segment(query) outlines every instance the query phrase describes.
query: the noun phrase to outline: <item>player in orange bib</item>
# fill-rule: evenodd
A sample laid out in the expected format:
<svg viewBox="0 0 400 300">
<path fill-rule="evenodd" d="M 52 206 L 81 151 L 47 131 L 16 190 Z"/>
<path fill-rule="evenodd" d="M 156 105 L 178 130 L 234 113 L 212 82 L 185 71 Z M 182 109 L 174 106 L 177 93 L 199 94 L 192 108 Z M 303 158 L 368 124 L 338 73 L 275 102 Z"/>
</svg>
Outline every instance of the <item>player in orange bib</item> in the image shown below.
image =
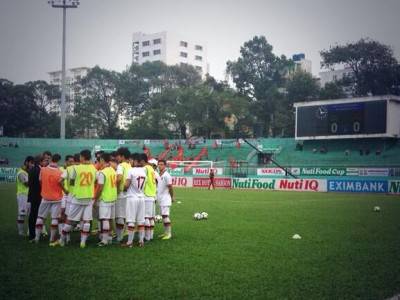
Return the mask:
<svg viewBox="0 0 400 300">
<path fill-rule="evenodd" d="M 56 236 L 58 229 L 58 225 L 61 209 L 61 201 L 63 197 L 63 188 L 60 184 L 60 180 L 62 173 L 58 165 L 61 158 L 60 154 L 54 154 L 51 159 L 51 161 L 48 166 L 41 168 L 39 178 L 41 182 L 41 192 L 42 200 L 39 208 L 35 231 L 36 235 L 35 238 L 35 242 L 38 243 L 42 232 L 44 221 L 49 214 L 51 215 L 51 223 L 50 246 L 54 246 L 56 243 Z"/>
</svg>

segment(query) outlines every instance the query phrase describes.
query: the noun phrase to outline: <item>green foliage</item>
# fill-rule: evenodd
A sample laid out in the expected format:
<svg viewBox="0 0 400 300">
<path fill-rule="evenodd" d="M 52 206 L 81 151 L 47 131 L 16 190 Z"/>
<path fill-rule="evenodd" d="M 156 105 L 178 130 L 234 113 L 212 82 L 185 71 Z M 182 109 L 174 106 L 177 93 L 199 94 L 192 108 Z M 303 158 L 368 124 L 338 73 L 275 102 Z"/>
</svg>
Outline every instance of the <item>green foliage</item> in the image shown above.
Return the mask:
<svg viewBox="0 0 400 300">
<path fill-rule="evenodd" d="M 320 89 L 320 93 L 319 98 L 322 100 L 332 99 L 336 99 L 345 98 L 346 95 L 345 94 L 343 91 L 343 89 L 342 85 L 336 82 L 328 82 L 324 87 Z"/>
<path fill-rule="evenodd" d="M 75 109 L 75 119 L 82 119 L 82 122 L 87 122 L 96 129 L 101 137 L 106 138 L 117 137 L 119 131 L 117 126 L 118 116 L 124 112 L 128 105 L 127 101 L 120 97 L 118 89 L 120 74 L 116 72 L 103 69 L 96 66 L 79 82 L 77 88 L 78 94 Z M 88 129 L 84 127 L 81 129 Z"/>
<path fill-rule="evenodd" d="M 318 99 L 319 90 L 319 86 L 316 79 L 309 73 L 302 71 L 297 71 L 290 76 L 286 86 L 287 97 L 289 102 L 293 104 L 294 102 L 298 102 L 311 101 Z"/>
<path fill-rule="evenodd" d="M 56 137 L 60 134 L 55 130 L 58 126 L 59 120 L 57 113 L 46 110 L 57 98 L 59 93 L 57 88 L 42 81 L 29 82 L 25 84 L 14 85 L 11 81 L 0 79 L 0 125 L 4 125 L 4 135 L 9 136 L 42 137 Z"/>
<path fill-rule="evenodd" d="M 294 102 L 342 98 L 350 91 L 355 95 L 400 94 L 400 67 L 390 47 L 368 39 L 362 39 L 357 42 L 334 46 L 321 52 L 323 68 L 332 68 L 345 65 L 352 69 L 353 75 L 320 88 L 318 82 L 312 75 L 295 69 L 294 61 L 273 53 L 273 49 L 264 36 L 256 36 L 241 46 L 239 59 L 227 62 L 227 72 L 235 86 L 234 90 L 224 81 L 218 81 L 208 75 L 202 80 L 200 74 L 193 66 L 183 65 L 168 66 L 161 62 L 147 62 L 141 65 L 133 64 L 126 70 L 121 73 L 95 67 L 74 86 L 74 103 L 66 103 L 75 110 L 67 118 L 67 137 L 85 137 L 98 136 L 102 138 L 186 138 L 190 135 L 203 136 L 208 138 L 217 137 L 237 138 L 241 137 L 294 136 Z M 43 81 L 35 81 L 20 85 L 16 85 L 4 79 L 0 83 L 0 125 L 5 126 L 5 134 L 11 136 L 44 137 L 57 137 L 59 126 L 58 110 L 60 94 L 59 87 L 50 85 Z M 133 121 L 127 131 L 120 129 L 118 122 L 121 115 Z"/>
<path fill-rule="evenodd" d="M 332 47 L 328 50 L 321 51 L 321 56 L 323 60 L 322 67 L 333 68 L 339 65 L 345 65 L 350 67 L 354 74 L 343 84 L 349 87 L 354 91 L 354 95 L 360 96 L 371 95 L 393 94 L 400 95 L 400 69 L 399 64 L 393 54 L 393 50 L 388 46 L 370 39 L 360 39 L 360 41 L 348 43 L 344 45 L 337 45 Z"/>
<path fill-rule="evenodd" d="M 277 107 L 281 104 L 282 97 L 278 89 L 285 87 L 286 75 L 293 66 L 293 62 L 289 60 L 283 55 L 279 57 L 272 52 L 273 48 L 267 41 L 264 36 L 255 36 L 253 39 L 244 43 L 240 50 L 241 56 L 235 61 L 228 61 L 227 66 L 227 72 L 232 78 L 239 93 L 250 98 L 250 111 L 255 117 L 255 123 L 261 124 L 261 131 L 258 135 L 265 135 L 267 128 L 273 135 L 274 125 L 274 115 Z"/>
<path fill-rule="evenodd" d="M 178 299 L 240 299 L 244 298 L 265 299 L 388 299 L 399 292 L 400 270 L 398 259 L 400 251 L 398 218 L 400 211 L 397 198 L 381 195 L 358 195 L 354 194 L 271 192 L 244 190 L 226 190 L 176 189 L 176 198 L 182 204 L 174 204 L 171 209 L 173 239 L 166 241 L 156 239 L 141 248 L 124 249 L 117 245 L 101 248 L 96 246 L 97 238 L 90 235 L 87 249 L 79 249 L 79 233 L 72 233 L 72 244 L 63 248 L 51 248 L 44 239 L 37 245 L 28 243 L 26 239 L 18 237 L 15 223 L 16 205 L 14 185 L 0 185 L 2 200 L 0 204 L 1 234 L 3 238 L 0 247 L 1 278 L 0 295 L 9 299 L 50 299 L 64 297 L 79 299 Z M 192 214 L 199 211 L 206 211 L 209 215 L 208 221 L 193 221 Z M 162 224 L 156 224 L 155 237 L 162 232 Z M 375 213 L 372 209 L 376 204 L 381 207 L 381 213 Z M 302 235 L 302 240 L 291 240 L 295 233 Z"/>
</svg>

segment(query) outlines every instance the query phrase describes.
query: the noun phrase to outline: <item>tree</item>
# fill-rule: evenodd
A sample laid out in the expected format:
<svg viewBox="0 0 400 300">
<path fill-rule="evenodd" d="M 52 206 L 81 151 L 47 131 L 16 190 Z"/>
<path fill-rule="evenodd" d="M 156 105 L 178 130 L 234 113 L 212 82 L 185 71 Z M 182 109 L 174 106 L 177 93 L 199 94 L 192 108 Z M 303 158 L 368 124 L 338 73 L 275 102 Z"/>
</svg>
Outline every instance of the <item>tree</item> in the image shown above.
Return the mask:
<svg viewBox="0 0 400 300">
<path fill-rule="evenodd" d="M 27 136 L 31 137 L 40 136 L 40 132 L 41 128 L 36 125 L 36 117 L 38 112 L 38 108 L 34 100 L 32 89 L 25 85 L 15 85 L 11 82 L 5 79 L 0 79 L 0 119 L 1 124 L 4 128 L 4 135 L 9 136 Z"/>
<path fill-rule="evenodd" d="M 285 56 L 278 57 L 272 52 L 273 48 L 263 36 L 255 36 L 253 39 L 244 43 L 240 50 L 241 55 L 237 61 L 228 61 L 227 66 L 227 73 L 230 74 L 237 88 L 239 93 L 249 98 L 251 103 L 250 111 L 255 117 L 255 121 L 259 126 L 261 130 L 260 134 L 265 134 L 267 128 L 273 135 L 274 123 L 274 114 L 279 103 L 283 97 L 280 92 L 280 88 L 284 87 L 286 76 L 293 65 L 293 61 L 287 60 Z"/>
<path fill-rule="evenodd" d="M 342 86 L 339 83 L 335 82 L 328 82 L 322 89 L 321 87 L 319 94 L 320 94 L 319 97 L 321 100 L 333 99 L 337 99 L 346 97 L 345 92 L 344 94 Z"/>
<path fill-rule="evenodd" d="M 32 92 L 37 108 L 37 112 L 35 122 L 38 128 L 39 128 L 43 131 L 39 134 L 44 137 L 59 137 L 60 119 L 59 113 L 60 109 L 60 97 L 61 95 L 59 87 L 55 85 L 51 85 L 46 82 L 47 81 L 39 80 L 37 81 L 31 81 L 24 84 L 32 91 Z"/>
<path fill-rule="evenodd" d="M 26 86 L 32 89 L 33 94 L 35 102 L 37 106 L 41 111 L 48 112 L 55 111 L 59 110 L 60 104 L 60 98 L 61 94 L 58 86 L 49 84 L 45 81 L 41 80 L 32 81 L 25 83 Z"/>
<path fill-rule="evenodd" d="M 75 108 L 75 113 L 78 118 L 82 118 L 88 122 L 90 127 L 95 125 L 99 135 L 104 138 L 108 138 L 117 137 L 120 133 L 117 126 L 118 118 L 126 109 L 128 105 L 126 101 L 121 95 L 118 89 L 120 78 L 120 74 L 116 72 L 102 69 L 96 65 L 78 84 L 78 93 Z"/>
<path fill-rule="evenodd" d="M 292 74 L 287 82 L 286 88 L 287 96 L 289 103 L 293 104 L 295 102 L 317 100 L 319 91 L 319 86 L 317 82 L 317 79 L 312 76 L 312 74 L 299 70 Z"/>
<path fill-rule="evenodd" d="M 400 70 L 399 65 L 393 54 L 393 50 L 388 46 L 370 39 L 361 39 L 354 43 L 348 43 L 344 45 L 337 45 L 332 47 L 328 50 L 324 50 L 320 52 L 322 59 L 321 66 L 327 68 L 334 68 L 337 66 L 344 65 L 350 67 L 353 74 L 347 80 L 347 82 L 342 82 L 343 85 L 348 86 L 354 91 L 354 95 L 359 96 L 389 94 L 400 95 Z"/>
</svg>

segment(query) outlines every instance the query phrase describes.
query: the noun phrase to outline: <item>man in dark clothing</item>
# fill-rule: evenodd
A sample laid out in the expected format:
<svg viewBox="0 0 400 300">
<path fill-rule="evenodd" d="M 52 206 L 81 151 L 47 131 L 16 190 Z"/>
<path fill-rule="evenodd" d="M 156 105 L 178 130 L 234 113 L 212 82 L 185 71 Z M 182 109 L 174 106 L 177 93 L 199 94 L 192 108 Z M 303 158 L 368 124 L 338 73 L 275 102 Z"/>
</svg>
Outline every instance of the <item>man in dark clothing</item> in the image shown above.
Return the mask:
<svg viewBox="0 0 400 300">
<path fill-rule="evenodd" d="M 211 190 L 211 185 L 214 190 L 215 188 L 215 174 L 213 169 L 210 169 L 209 176 L 209 181 L 210 179 L 208 189 Z"/>
<path fill-rule="evenodd" d="M 41 187 L 39 177 L 40 172 L 41 168 L 40 164 L 43 163 L 43 159 L 41 155 L 35 157 L 35 162 L 33 167 L 29 170 L 28 175 L 28 184 L 29 188 L 28 197 L 28 203 L 30 203 L 29 226 L 29 239 L 30 241 L 35 239 L 35 228 L 36 220 L 38 215 L 38 211 L 41 201 Z"/>
</svg>

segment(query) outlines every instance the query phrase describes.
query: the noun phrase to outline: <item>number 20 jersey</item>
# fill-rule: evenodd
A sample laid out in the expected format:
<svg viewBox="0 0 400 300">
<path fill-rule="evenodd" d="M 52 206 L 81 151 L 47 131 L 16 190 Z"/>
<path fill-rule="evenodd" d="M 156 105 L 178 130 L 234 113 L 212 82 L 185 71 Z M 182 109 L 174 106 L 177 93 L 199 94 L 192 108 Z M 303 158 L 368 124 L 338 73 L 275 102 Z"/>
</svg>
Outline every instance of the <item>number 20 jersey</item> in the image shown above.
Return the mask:
<svg viewBox="0 0 400 300">
<path fill-rule="evenodd" d="M 144 188 L 146 180 L 146 172 L 144 168 L 140 167 L 133 167 L 133 168 L 129 170 L 127 178 L 128 179 L 130 180 L 130 185 L 127 192 L 127 197 L 143 197 L 144 195 Z"/>
<path fill-rule="evenodd" d="M 73 194 L 76 199 L 93 199 L 94 197 L 95 178 L 97 170 L 95 168 L 92 164 L 82 164 L 74 166 L 75 174 L 75 181 L 73 190 Z"/>
</svg>

